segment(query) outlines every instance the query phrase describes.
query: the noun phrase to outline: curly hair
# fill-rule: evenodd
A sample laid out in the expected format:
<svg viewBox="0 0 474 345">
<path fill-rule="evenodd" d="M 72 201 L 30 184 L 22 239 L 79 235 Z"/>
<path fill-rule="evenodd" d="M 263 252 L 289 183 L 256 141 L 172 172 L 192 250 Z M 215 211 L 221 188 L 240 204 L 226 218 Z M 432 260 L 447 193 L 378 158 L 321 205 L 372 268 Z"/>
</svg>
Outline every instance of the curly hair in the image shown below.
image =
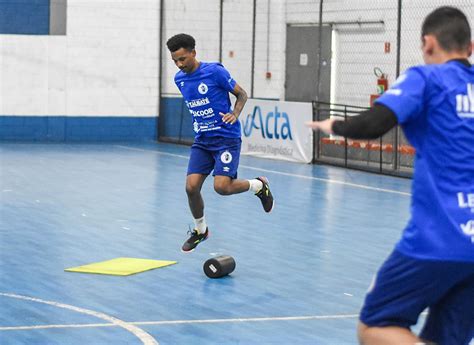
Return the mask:
<svg viewBox="0 0 474 345">
<path fill-rule="evenodd" d="M 191 36 L 187 34 L 183 33 L 180 33 L 169 38 L 166 44 L 170 52 L 174 52 L 182 48 L 187 49 L 185 50 L 192 51 L 195 47 L 195 39 Z"/>
</svg>

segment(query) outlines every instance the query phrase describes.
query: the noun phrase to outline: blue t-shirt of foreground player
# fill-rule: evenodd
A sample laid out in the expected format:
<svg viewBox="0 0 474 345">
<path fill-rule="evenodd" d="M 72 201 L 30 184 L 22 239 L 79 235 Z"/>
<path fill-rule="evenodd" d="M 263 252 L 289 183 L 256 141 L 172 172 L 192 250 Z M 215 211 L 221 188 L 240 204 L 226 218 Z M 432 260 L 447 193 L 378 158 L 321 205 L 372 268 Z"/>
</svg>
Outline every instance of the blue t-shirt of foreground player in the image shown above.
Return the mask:
<svg viewBox="0 0 474 345">
<path fill-rule="evenodd" d="M 192 73 L 188 74 L 180 70 L 175 77 L 175 82 L 182 94 L 189 111 L 192 116 L 193 126 L 196 141 L 204 140 L 207 138 L 218 137 L 237 138 L 241 138 L 241 132 L 240 121 L 236 121 L 233 125 L 222 122 L 222 117 L 219 113 L 228 113 L 232 111 L 229 93 L 234 89 L 236 82 L 230 75 L 228 71 L 219 63 L 210 63 L 200 62 L 198 69 Z"/>
<path fill-rule="evenodd" d="M 397 246 L 398 250 L 406 255 L 422 259 L 465 261 L 474 262 L 474 68 L 454 60 L 444 64 L 413 67 L 398 79 L 394 86 L 378 99 L 377 103 L 385 105 L 395 113 L 407 138 L 416 150 L 415 165 L 412 189 L 411 218 Z"/>
</svg>

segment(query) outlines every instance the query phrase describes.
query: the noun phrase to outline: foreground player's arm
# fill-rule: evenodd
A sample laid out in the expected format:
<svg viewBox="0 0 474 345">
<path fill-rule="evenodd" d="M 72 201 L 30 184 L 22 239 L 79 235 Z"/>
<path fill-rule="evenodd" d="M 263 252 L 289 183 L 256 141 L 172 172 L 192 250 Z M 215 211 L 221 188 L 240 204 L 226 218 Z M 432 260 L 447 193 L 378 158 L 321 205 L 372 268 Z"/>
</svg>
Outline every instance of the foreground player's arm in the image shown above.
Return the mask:
<svg viewBox="0 0 474 345">
<path fill-rule="evenodd" d="M 381 104 L 377 104 L 368 110 L 363 112 L 357 116 L 351 117 L 345 121 L 330 119 L 308 123 L 308 126 L 314 129 L 318 129 L 328 134 L 334 134 L 353 139 L 374 139 L 383 135 L 396 125 L 398 121 L 394 112 L 387 107 Z"/>
<path fill-rule="evenodd" d="M 425 96 L 426 80 L 426 74 L 430 72 L 422 66 L 410 68 L 405 74 L 400 76 L 391 88 L 376 100 L 375 106 L 357 116 L 351 117 L 346 121 L 341 121 L 333 119 L 306 123 L 309 127 L 315 130 L 320 130 L 328 134 L 335 134 L 347 137 L 353 139 L 374 139 L 381 136 L 398 124 L 402 125 L 416 121 L 424 114 L 423 109 Z"/>
<path fill-rule="evenodd" d="M 231 92 L 237 98 L 232 113 L 226 113 L 228 114 L 220 113 L 223 118 L 223 122 L 233 124 L 236 122 L 248 98 L 246 91 L 242 89 L 237 83 L 234 88 Z"/>
</svg>

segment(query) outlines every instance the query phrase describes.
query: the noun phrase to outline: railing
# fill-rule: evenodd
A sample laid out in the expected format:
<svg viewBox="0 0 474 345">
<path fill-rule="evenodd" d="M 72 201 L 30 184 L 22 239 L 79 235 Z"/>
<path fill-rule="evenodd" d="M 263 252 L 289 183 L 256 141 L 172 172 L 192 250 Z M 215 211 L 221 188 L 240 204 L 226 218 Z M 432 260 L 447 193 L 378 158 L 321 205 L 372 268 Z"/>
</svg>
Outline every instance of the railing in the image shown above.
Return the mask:
<svg viewBox="0 0 474 345">
<path fill-rule="evenodd" d="M 404 177 L 408 177 L 412 175 L 415 150 L 409 144 L 398 129 L 393 129 L 380 138 L 375 140 L 352 140 L 332 135 L 330 136 L 317 132 L 315 134 L 313 157 L 313 162 L 340 166 L 348 168 Z M 325 102 L 313 102 L 313 116 L 314 120 L 322 120 L 332 117 L 343 119 L 356 115 L 369 108 L 348 105 L 344 104 L 333 104 Z"/>
</svg>

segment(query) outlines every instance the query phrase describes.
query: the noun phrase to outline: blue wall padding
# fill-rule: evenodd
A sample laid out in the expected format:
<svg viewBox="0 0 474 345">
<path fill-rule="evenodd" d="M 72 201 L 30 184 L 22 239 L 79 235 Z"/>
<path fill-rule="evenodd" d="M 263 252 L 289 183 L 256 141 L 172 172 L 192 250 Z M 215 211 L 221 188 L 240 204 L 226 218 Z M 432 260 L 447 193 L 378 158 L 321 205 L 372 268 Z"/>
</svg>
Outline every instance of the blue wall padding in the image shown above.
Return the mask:
<svg viewBox="0 0 474 345">
<path fill-rule="evenodd" d="M 18 34 L 41 35 L 49 35 L 50 17 L 50 0 L 0 0 L 0 34 Z"/>
<path fill-rule="evenodd" d="M 158 130 L 158 117 L 90 117 L 86 116 L 78 117 L 54 116 L 0 116 L 0 141 L 27 141 L 50 142 L 133 142 L 156 141 Z"/>
<path fill-rule="evenodd" d="M 160 130 L 160 137 L 176 140 L 193 141 L 195 134 L 193 130 L 191 114 L 189 112 L 182 97 L 178 97 L 174 98 L 162 98 L 161 101 Z"/>
</svg>

